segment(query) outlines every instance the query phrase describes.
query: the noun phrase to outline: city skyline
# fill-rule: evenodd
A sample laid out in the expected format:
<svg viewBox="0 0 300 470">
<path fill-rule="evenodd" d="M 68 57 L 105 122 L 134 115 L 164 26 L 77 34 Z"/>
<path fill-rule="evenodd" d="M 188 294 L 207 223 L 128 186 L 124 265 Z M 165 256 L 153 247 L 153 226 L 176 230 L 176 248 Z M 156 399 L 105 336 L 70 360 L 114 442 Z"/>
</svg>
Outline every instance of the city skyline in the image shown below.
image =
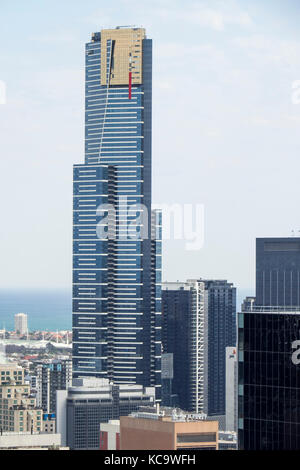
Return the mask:
<svg viewBox="0 0 300 470">
<path fill-rule="evenodd" d="M 109 25 L 142 23 L 154 39 L 154 116 L 153 161 L 154 199 L 156 203 L 205 204 L 205 234 L 204 247 L 195 253 L 186 251 L 182 241 L 165 241 L 164 246 L 163 280 L 173 281 L 196 277 L 226 279 L 239 287 L 253 289 L 255 276 L 254 262 L 255 238 L 262 236 L 289 236 L 292 229 L 298 230 L 296 198 L 292 197 L 296 185 L 298 144 L 297 135 L 300 109 L 292 101 L 292 85 L 300 76 L 300 42 L 295 19 L 300 7 L 290 0 L 283 5 L 273 0 L 271 10 L 267 3 L 229 1 L 189 2 L 189 9 L 183 9 L 179 2 L 154 2 L 151 6 L 132 1 L 120 1 L 111 6 L 92 1 L 86 2 L 83 15 L 80 2 L 72 2 L 71 12 L 66 1 L 57 14 L 58 2 L 52 2 L 50 11 L 40 9 L 35 5 L 34 12 L 42 20 L 36 23 L 30 12 L 30 2 L 25 6 L 18 1 L 20 15 L 12 19 L 19 32 L 17 37 L 11 37 L 8 27 L 13 10 L 7 5 L 3 6 L 8 19 L 0 33 L 2 39 L 10 37 L 6 50 L 2 52 L 3 68 L 0 79 L 6 83 L 7 103 L 0 106 L 1 141 L 2 153 L 7 156 L 1 163 L 3 196 L 9 191 L 7 173 L 12 174 L 17 191 L 3 206 L 4 225 L 11 229 L 1 233 L 2 258 L 7 268 L 1 283 L 2 287 L 65 287 L 71 284 L 71 235 L 69 226 L 71 218 L 70 163 L 83 161 L 83 103 L 84 91 L 82 70 L 84 45 L 91 31 Z M 287 164 L 278 171 L 282 158 Z M 16 133 L 18 137 L 11 147 L 11 140 Z M 51 22 L 55 14 L 56 26 Z M 179 27 L 183 34 L 178 38 Z M 28 263 L 32 268 L 28 274 Z"/>
</svg>

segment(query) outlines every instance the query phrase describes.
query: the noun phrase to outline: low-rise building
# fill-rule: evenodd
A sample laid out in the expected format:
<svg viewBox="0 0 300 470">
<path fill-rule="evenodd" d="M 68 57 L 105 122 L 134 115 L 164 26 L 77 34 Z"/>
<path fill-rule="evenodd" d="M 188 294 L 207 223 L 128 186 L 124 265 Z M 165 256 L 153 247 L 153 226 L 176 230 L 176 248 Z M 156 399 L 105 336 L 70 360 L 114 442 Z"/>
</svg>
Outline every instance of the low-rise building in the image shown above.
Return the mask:
<svg viewBox="0 0 300 470">
<path fill-rule="evenodd" d="M 155 397 L 155 391 L 154 387 L 145 388 L 141 385 L 127 384 L 122 384 L 118 385 L 112 384 L 109 380 L 90 377 L 91 378 L 73 379 L 73 386 L 66 391 L 57 391 L 57 403 L 56 407 L 57 427 L 57 431 L 62 435 L 62 445 L 66 445 L 73 450 L 99 450 L 100 434 L 100 423 L 106 423 L 110 420 L 114 420 L 138 410 L 141 405 L 153 405 Z"/>
<path fill-rule="evenodd" d="M 120 420 L 111 420 L 107 423 L 100 423 L 100 450 L 120 450 Z"/>
<path fill-rule="evenodd" d="M 140 411 L 127 416 L 120 416 L 120 450 L 218 450 L 218 421 L 207 421 L 203 415 L 186 414 L 180 411 L 172 410 L 168 415 L 165 411 L 147 412 Z"/>
<path fill-rule="evenodd" d="M 67 448 L 61 448 L 61 436 L 58 434 L 54 434 L 32 433 L 28 432 L 16 433 L 5 433 L 0 434 L 0 450 L 47 450 L 51 449 L 60 450 L 67 450 Z"/>
</svg>

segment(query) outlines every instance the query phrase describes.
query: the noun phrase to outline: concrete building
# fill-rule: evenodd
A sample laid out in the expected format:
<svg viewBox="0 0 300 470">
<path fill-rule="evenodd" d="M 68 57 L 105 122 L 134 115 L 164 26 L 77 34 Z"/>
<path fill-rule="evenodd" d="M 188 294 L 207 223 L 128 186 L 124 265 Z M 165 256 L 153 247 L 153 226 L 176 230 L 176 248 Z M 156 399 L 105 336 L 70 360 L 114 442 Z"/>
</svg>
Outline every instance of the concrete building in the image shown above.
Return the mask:
<svg viewBox="0 0 300 470">
<path fill-rule="evenodd" d="M 42 421 L 43 411 L 36 406 L 36 400 L 30 393 L 30 385 L 23 383 L 19 383 L 21 375 L 17 375 L 17 381 L 10 380 L 7 384 L 2 383 L 0 386 L 0 430 L 3 432 L 42 432 Z M 3 373 L 2 366 L 1 365 L 0 370 Z M 6 371 L 4 365 L 4 373 Z"/>
<path fill-rule="evenodd" d="M 100 436 L 100 423 L 106 423 L 110 420 L 116 420 L 122 415 L 127 415 L 136 410 L 142 405 L 153 405 L 155 398 L 155 387 L 145 388 L 141 385 L 127 384 L 115 385 L 111 383 L 106 379 L 86 378 L 84 379 L 73 379 L 73 386 L 66 391 L 57 391 L 57 431 L 62 435 L 62 445 L 66 445 L 74 450 L 99 450 Z"/>
<path fill-rule="evenodd" d="M 237 389 L 238 383 L 238 370 L 237 351 L 237 347 L 227 347 L 226 350 L 226 431 L 237 432 L 238 406 L 238 393 Z"/>
<path fill-rule="evenodd" d="M 11 432 L 3 432 L 0 436 L 0 450 L 47 450 L 51 449 L 60 450 L 67 450 L 67 448 L 61 448 L 61 436 L 58 434 L 46 434 L 26 432 L 17 433 Z"/>
<path fill-rule="evenodd" d="M 107 423 L 100 423 L 100 450 L 120 450 L 120 420 L 111 420 Z"/>
<path fill-rule="evenodd" d="M 17 313 L 14 318 L 15 322 L 15 329 L 16 333 L 21 334 L 19 335 L 24 335 L 28 333 L 28 319 L 27 314 L 21 313 Z"/>
<path fill-rule="evenodd" d="M 72 361 L 70 360 L 58 361 L 60 360 L 55 360 L 48 364 L 40 364 L 36 366 L 37 382 L 37 405 L 42 408 L 45 413 L 50 414 L 56 412 L 56 390 L 65 390 L 72 385 Z"/>
<path fill-rule="evenodd" d="M 219 446 L 219 450 L 236 450 L 238 449 L 237 442 L 237 434 L 236 432 L 224 431 L 219 431 L 219 440 L 218 442 Z"/>
<path fill-rule="evenodd" d="M 0 364 L 0 385 L 7 385 L 11 384 L 20 385 L 24 383 L 24 369 L 16 364 L 12 363 L 6 363 L 4 364 Z"/>
<path fill-rule="evenodd" d="M 56 421 L 55 414 L 50 414 L 44 413 L 43 415 L 42 430 L 44 433 L 48 433 L 52 434 L 56 432 Z"/>
<path fill-rule="evenodd" d="M 169 416 L 162 412 L 151 413 L 143 412 L 138 412 L 126 417 L 121 415 L 120 420 L 120 444 L 121 450 L 218 450 L 218 421 L 207 421 L 196 415 L 187 415 L 183 413 L 177 414 L 174 409 Z"/>
</svg>

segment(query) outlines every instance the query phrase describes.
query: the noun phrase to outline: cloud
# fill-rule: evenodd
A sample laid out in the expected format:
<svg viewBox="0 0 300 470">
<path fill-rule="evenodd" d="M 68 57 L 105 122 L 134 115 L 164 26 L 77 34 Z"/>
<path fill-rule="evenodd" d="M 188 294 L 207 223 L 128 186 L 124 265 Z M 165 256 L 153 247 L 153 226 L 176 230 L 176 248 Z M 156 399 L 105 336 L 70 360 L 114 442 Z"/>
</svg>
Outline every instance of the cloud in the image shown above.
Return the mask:
<svg viewBox="0 0 300 470">
<path fill-rule="evenodd" d="M 189 6 L 179 7 L 170 9 L 166 8 L 157 9 L 157 15 L 168 20 L 168 21 L 174 19 L 179 21 L 210 28 L 216 31 L 221 31 L 225 30 L 227 26 L 234 25 L 244 27 L 252 26 L 253 22 L 248 12 L 226 7 L 224 3 L 214 2 L 215 8 L 212 8 L 202 3 L 197 2 Z"/>
<path fill-rule="evenodd" d="M 57 43 L 66 43 L 73 42 L 76 40 L 76 36 L 72 33 L 51 33 L 53 34 L 37 35 L 28 37 L 30 41 L 33 41 L 43 43 L 50 43 L 48 44 Z"/>
<path fill-rule="evenodd" d="M 261 35 L 256 34 L 246 37 L 238 37 L 233 40 L 234 44 L 247 51 L 255 59 L 259 58 L 277 65 L 295 66 L 300 65 L 300 42 L 291 40 L 280 39 L 269 36 Z"/>
</svg>

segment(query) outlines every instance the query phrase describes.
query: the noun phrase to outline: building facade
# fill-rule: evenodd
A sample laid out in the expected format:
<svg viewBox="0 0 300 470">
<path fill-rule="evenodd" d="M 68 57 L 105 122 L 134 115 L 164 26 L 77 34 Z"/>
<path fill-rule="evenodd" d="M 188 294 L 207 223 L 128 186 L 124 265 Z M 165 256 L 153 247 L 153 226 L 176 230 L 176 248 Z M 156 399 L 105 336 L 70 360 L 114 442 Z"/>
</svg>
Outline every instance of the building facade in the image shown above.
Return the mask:
<svg viewBox="0 0 300 470">
<path fill-rule="evenodd" d="M 111 420 L 107 423 L 100 423 L 100 450 L 120 450 L 120 420 Z"/>
<path fill-rule="evenodd" d="M 290 306 L 300 306 L 300 238 L 291 237 L 289 238 L 258 238 L 256 241 L 256 305 L 261 306 L 279 306 L 283 307 Z"/>
<path fill-rule="evenodd" d="M 242 311 L 239 315 L 238 324 L 238 432 L 239 448 L 246 450 L 298 450 L 300 445 L 300 332 L 299 274 L 300 270 L 300 238 L 265 238 L 257 240 L 256 295 L 256 305 L 244 303 Z"/>
<path fill-rule="evenodd" d="M 100 438 L 100 424 L 109 422 L 109 420 L 117 420 L 121 416 L 125 416 L 136 410 L 143 405 L 153 405 L 155 398 L 155 387 L 144 388 L 140 385 L 128 384 L 114 385 L 106 379 L 84 378 L 86 379 L 74 379 L 73 386 L 66 391 L 57 391 L 57 431 L 62 435 L 62 444 L 67 446 L 74 450 L 99 450 Z"/>
<path fill-rule="evenodd" d="M 238 406 L 237 398 L 238 374 L 237 347 L 226 347 L 226 431 L 233 432 L 237 432 Z"/>
<path fill-rule="evenodd" d="M 65 390 L 72 385 L 72 360 L 67 360 L 61 361 L 55 360 L 50 363 L 45 364 L 45 363 L 37 365 L 36 369 L 37 379 L 37 404 L 42 408 L 45 413 L 50 414 L 56 412 L 56 390 Z"/>
<path fill-rule="evenodd" d="M 27 314 L 21 313 L 17 313 L 14 318 L 15 322 L 15 329 L 16 333 L 21 334 L 19 335 L 24 335 L 28 333 L 28 319 Z"/>
<path fill-rule="evenodd" d="M 73 272 L 73 374 L 75 378 L 91 376 L 112 380 L 115 384 L 132 383 L 154 387 L 159 400 L 161 383 L 161 214 L 151 210 L 152 70 L 152 40 L 146 38 L 145 30 L 140 28 L 116 28 L 95 33 L 86 47 L 86 110 L 85 165 L 74 165 Z"/>
<path fill-rule="evenodd" d="M 37 407 L 36 400 L 30 393 L 30 386 L 23 381 L 24 371 L 20 373 L 20 367 L 16 366 L 5 366 L 0 365 L 0 374 L 5 373 L 6 381 L 1 381 L 0 388 L 0 432 L 12 432 L 16 433 L 25 432 L 42 432 L 42 421 L 43 413 L 41 409 Z M 7 374 L 8 371 L 10 375 Z"/>
<path fill-rule="evenodd" d="M 121 450 L 175 450 L 179 451 L 192 450 L 218 450 L 218 421 L 207 421 L 196 416 L 176 413 L 174 409 L 168 416 L 165 412 L 155 413 L 145 413 L 141 412 L 133 413 L 129 416 L 122 416 L 120 419 L 120 446 Z"/>
<path fill-rule="evenodd" d="M 298 450 L 300 445 L 300 353 L 299 349 L 300 341 L 300 309 L 296 311 L 279 309 L 275 311 L 274 307 L 256 307 L 250 311 L 245 311 L 239 314 L 239 420 L 239 450 Z"/>
<path fill-rule="evenodd" d="M 226 347 L 236 344 L 236 289 L 226 281 L 198 280 L 189 280 L 185 283 L 163 283 L 162 300 L 163 324 L 163 351 L 174 355 L 174 369 L 173 392 L 178 394 L 180 408 L 198 413 L 203 412 L 210 416 L 215 416 L 224 421 L 226 394 Z"/>
</svg>

